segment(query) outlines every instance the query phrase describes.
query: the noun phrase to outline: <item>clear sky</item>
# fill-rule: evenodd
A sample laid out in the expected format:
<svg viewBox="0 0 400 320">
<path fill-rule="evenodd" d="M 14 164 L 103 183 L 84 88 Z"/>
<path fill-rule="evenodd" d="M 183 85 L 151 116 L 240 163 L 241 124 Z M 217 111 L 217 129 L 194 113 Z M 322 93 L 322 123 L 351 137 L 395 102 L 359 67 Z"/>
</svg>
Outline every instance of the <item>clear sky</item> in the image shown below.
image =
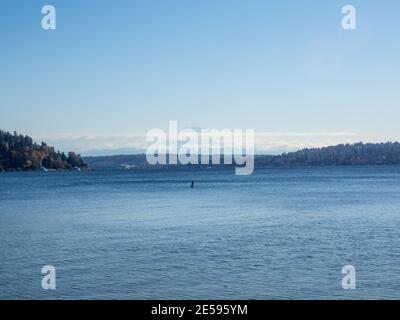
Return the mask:
<svg viewBox="0 0 400 320">
<path fill-rule="evenodd" d="M 319 145 L 357 140 L 372 141 L 400 140 L 400 0 L 348 0 L 344 1 L 296 0 L 121 0 L 47 0 L 10 0 L 0 2 L 0 128 L 20 132 L 55 142 L 58 149 L 75 148 L 79 151 L 97 149 L 135 147 L 132 137 L 143 135 L 152 128 L 167 128 L 169 120 L 177 120 L 180 127 L 223 128 L 250 128 L 261 134 L 272 133 L 263 143 L 279 149 L 300 144 Z M 55 5 L 57 12 L 57 30 L 44 31 L 41 27 L 41 7 L 46 4 Z M 346 31 L 341 28 L 342 8 L 347 3 L 357 8 L 357 30 Z"/>
</svg>

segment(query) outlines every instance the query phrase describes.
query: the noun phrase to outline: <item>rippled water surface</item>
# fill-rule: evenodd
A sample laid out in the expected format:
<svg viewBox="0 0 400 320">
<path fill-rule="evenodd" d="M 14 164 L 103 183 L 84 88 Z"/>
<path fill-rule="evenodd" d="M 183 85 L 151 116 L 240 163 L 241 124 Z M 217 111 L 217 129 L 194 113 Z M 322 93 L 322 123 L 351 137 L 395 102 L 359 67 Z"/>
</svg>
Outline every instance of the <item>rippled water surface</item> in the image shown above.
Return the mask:
<svg viewBox="0 0 400 320">
<path fill-rule="evenodd" d="M 94 299 L 98 298 L 121 299 L 357 299 L 377 299 L 400 298 L 400 166 L 379 167 L 294 168 L 288 169 L 257 169 L 251 177 L 235 177 L 233 170 L 195 170 L 96 172 L 0 173 L 0 299 Z M 57 273 L 57 290 L 48 291 L 41 288 L 41 268 L 45 265 L 55 265 Z M 357 272 L 357 290 L 343 290 L 341 268 L 348 264 L 355 265 Z M 195 180 L 195 189 L 190 188 L 190 180 Z"/>
</svg>

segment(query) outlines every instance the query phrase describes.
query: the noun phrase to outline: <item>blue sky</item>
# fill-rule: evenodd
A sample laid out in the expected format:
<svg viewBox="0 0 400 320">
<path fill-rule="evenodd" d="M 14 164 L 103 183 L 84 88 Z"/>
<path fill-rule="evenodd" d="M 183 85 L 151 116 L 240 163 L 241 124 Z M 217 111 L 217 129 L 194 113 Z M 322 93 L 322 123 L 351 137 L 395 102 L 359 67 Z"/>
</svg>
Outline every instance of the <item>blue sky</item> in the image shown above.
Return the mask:
<svg viewBox="0 0 400 320">
<path fill-rule="evenodd" d="M 153 128 L 167 128 L 169 120 L 177 120 L 180 127 L 225 128 L 250 128 L 270 137 L 260 142 L 266 149 L 320 145 L 361 140 L 368 141 L 399 140 L 400 64 L 400 2 L 396 0 L 331 1 L 205 0 L 56 1 L 16 0 L 1 3 L 0 24 L 0 88 L 0 129 L 14 130 L 53 142 L 61 149 L 73 148 L 84 150 L 140 147 L 137 138 Z M 57 12 L 57 30 L 45 31 L 41 28 L 41 7 L 46 4 L 55 5 Z M 357 8 L 357 30 L 345 31 L 341 28 L 342 8 L 347 3 Z"/>
</svg>

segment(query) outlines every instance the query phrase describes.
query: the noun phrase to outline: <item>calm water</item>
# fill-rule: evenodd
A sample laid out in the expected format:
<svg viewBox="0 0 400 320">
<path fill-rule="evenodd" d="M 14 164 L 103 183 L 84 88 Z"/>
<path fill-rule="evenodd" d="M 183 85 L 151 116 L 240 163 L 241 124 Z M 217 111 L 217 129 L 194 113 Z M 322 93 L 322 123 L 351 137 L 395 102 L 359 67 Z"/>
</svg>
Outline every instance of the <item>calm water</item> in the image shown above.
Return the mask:
<svg viewBox="0 0 400 320">
<path fill-rule="evenodd" d="M 205 170 L 102 172 L 0 173 L 0 299 L 94 299 L 98 298 L 121 299 L 312 299 L 354 298 L 375 299 L 400 298 L 400 166 L 387 167 L 296 168 L 292 169 L 258 169 L 249 177 L 236 177 L 231 170 Z M 41 288 L 41 267 L 50 264 L 57 269 L 57 289 L 49 292 Z M 341 268 L 349 263 L 357 268 L 357 290 L 343 290 Z M 191 179 L 196 181 L 194 190 L 189 187 Z"/>
</svg>

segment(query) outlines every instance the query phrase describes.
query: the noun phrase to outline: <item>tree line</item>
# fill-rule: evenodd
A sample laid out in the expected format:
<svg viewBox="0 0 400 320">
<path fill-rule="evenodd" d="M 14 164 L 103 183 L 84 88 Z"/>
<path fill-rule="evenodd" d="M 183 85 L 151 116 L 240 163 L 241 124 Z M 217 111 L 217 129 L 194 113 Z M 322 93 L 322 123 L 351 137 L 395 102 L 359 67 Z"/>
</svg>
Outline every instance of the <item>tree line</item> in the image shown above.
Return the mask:
<svg viewBox="0 0 400 320">
<path fill-rule="evenodd" d="M 360 142 L 353 144 L 343 144 L 320 148 L 307 148 L 295 152 L 285 153 L 275 156 L 260 156 L 255 159 L 256 166 L 292 166 L 296 165 L 307 166 L 313 166 L 356 165 L 391 165 L 400 164 L 400 143 L 396 142 L 376 143 L 364 143 Z"/>
<path fill-rule="evenodd" d="M 58 170 L 66 170 L 75 168 L 86 169 L 87 165 L 83 161 L 80 156 L 74 152 L 69 152 L 66 155 L 64 152 L 56 151 L 53 146 L 48 146 L 45 142 L 41 142 L 41 144 L 34 142 L 32 138 L 26 135 L 18 134 L 17 132 L 11 133 L 6 131 L 0 130 L 0 171 L 9 170 L 36 170 L 42 168 Z"/>
</svg>

